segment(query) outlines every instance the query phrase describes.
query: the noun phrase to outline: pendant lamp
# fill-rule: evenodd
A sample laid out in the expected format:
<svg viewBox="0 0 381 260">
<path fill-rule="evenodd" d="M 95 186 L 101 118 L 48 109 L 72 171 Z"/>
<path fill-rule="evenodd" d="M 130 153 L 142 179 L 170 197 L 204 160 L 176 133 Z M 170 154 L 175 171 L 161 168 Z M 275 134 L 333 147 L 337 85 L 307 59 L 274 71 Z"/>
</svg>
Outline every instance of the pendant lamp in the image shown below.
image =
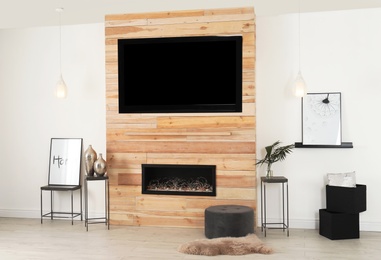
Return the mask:
<svg viewBox="0 0 381 260">
<path fill-rule="evenodd" d="M 300 33 L 300 0 L 299 1 L 298 20 L 298 36 L 299 58 L 299 70 L 294 82 L 294 95 L 298 97 L 302 97 L 306 95 L 307 91 L 307 87 L 304 79 L 301 72 L 301 55 Z"/>
<path fill-rule="evenodd" d="M 60 8 L 56 8 L 56 12 L 58 12 L 59 16 L 59 59 L 60 65 L 59 63 L 60 69 L 60 76 L 58 81 L 56 85 L 56 93 L 55 93 L 57 98 L 66 98 L 67 94 L 67 87 L 65 82 L 62 76 L 62 53 L 61 49 L 62 41 L 61 31 L 62 27 L 61 22 L 61 13 L 62 13 L 64 9 L 61 7 Z"/>
</svg>

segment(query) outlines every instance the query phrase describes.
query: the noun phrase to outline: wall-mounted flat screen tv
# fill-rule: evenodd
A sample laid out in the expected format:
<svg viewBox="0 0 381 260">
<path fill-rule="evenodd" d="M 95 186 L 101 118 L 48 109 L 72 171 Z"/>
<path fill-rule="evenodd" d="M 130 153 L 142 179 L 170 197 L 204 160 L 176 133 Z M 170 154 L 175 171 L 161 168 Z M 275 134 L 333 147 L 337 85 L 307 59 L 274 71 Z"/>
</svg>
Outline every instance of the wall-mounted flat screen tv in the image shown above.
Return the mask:
<svg viewBox="0 0 381 260">
<path fill-rule="evenodd" d="M 118 39 L 118 79 L 119 113 L 203 113 L 226 112 L 242 112 L 242 36 L 197 36 L 193 37 L 170 37 L 154 38 Z"/>
</svg>

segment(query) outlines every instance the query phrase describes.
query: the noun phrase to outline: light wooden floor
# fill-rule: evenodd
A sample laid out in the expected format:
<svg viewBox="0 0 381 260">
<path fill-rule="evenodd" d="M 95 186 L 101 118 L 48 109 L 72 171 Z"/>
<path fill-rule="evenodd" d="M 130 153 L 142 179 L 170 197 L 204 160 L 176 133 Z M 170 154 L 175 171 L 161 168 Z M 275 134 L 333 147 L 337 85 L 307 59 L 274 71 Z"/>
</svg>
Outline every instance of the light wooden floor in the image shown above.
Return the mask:
<svg viewBox="0 0 381 260">
<path fill-rule="evenodd" d="M 70 221 L 64 220 L 45 220 L 42 225 L 38 219 L 0 218 L 0 259 L 4 260 L 23 259 L 72 259 L 76 260 L 87 259 L 95 260 L 100 259 L 112 260 L 117 259 L 161 259 L 165 260 L 178 259 L 308 259 L 381 259 L 381 233 L 375 232 L 361 232 L 360 239 L 340 240 L 331 240 L 319 235 L 318 230 L 311 230 L 291 229 L 289 238 L 280 230 L 269 230 L 265 238 L 259 229 L 256 233 L 259 238 L 268 245 L 273 247 L 275 252 L 271 255 L 264 255 L 254 254 L 242 256 L 217 256 L 213 257 L 188 255 L 177 252 L 177 248 L 180 244 L 197 239 L 205 239 L 203 229 L 113 226 L 108 231 L 104 224 L 94 224 L 89 226 L 89 230 L 87 233 L 83 222 L 75 221 L 73 227 Z"/>
</svg>

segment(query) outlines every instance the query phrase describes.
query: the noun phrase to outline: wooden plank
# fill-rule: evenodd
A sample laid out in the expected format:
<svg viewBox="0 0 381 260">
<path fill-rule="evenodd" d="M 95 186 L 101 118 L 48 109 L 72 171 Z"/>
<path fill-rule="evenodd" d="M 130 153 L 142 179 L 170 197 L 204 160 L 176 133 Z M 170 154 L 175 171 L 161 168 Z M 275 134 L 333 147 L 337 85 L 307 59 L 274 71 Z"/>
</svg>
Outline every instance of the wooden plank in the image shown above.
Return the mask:
<svg viewBox="0 0 381 260">
<path fill-rule="evenodd" d="M 240 34 L 250 32 L 254 32 L 255 24 L 251 21 L 223 21 L 225 22 L 213 23 L 182 24 L 169 24 L 164 27 L 160 25 L 138 26 L 112 27 L 106 27 L 105 30 L 106 36 L 108 39 L 113 38 L 121 39 L 126 38 L 134 38 L 157 37 L 175 37 L 180 35 L 183 36 L 208 35 L 225 35 Z"/>
<path fill-rule="evenodd" d="M 236 15 L 238 14 L 222 14 L 218 15 L 208 16 L 202 15 L 205 13 L 200 13 L 196 15 L 192 16 L 184 16 L 184 12 L 181 17 L 179 15 L 168 17 L 170 16 L 162 17 L 145 17 L 140 15 L 134 19 L 129 19 L 125 17 L 117 17 L 121 19 L 110 21 L 106 21 L 105 26 L 107 27 L 105 28 L 124 27 L 138 26 L 155 25 L 159 25 L 178 24 L 178 25 L 187 24 L 202 23 L 209 22 L 207 23 L 230 21 L 243 21 L 241 20 L 250 21 L 255 16 L 250 13 Z"/>
<path fill-rule="evenodd" d="M 218 187 L 217 198 L 220 199 L 226 199 L 245 200 L 255 200 L 256 198 L 256 191 L 255 189 L 243 188 L 230 188 Z"/>
<path fill-rule="evenodd" d="M 181 10 L 175 11 L 151 12 L 137 13 L 115 14 L 105 15 L 105 26 L 112 26 L 115 22 L 120 21 L 150 20 L 154 23 L 156 19 L 163 19 L 173 22 L 170 18 L 184 18 L 188 19 L 192 21 L 192 17 L 201 17 L 206 16 L 208 20 L 206 21 L 213 21 L 213 16 L 221 16 L 225 17 L 221 20 L 227 20 L 232 19 L 232 16 L 238 16 L 241 21 L 247 13 L 250 16 L 245 19 L 254 20 L 254 7 L 241 7 L 237 8 L 225 8 L 202 10 Z"/>
<path fill-rule="evenodd" d="M 223 136 L 228 136 L 232 135 L 232 132 L 236 131 L 236 129 L 229 131 L 230 130 L 221 131 L 221 130 L 202 128 L 198 129 L 194 128 L 190 129 L 150 129 L 144 128 L 136 130 L 137 129 L 132 129 L 126 128 L 128 129 L 107 129 L 107 134 L 110 136 L 115 136 L 119 138 L 126 135 L 133 136 L 147 136 L 151 135 L 158 136 L 156 135 L 164 136 L 168 135 L 171 136 L 175 135 L 180 136 L 216 136 L 214 135 Z M 110 115 L 110 120 L 113 120 L 113 123 L 118 122 L 118 116 L 114 121 L 113 116 Z"/>
<path fill-rule="evenodd" d="M 114 152 L 116 153 L 108 152 L 107 155 L 107 161 L 108 167 L 109 169 L 118 168 L 122 168 L 126 170 L 128 172 L 132 172 L 132 169 L 140 168 L 139 165 L 143 164 L 141 163 L 146 163 L 147 159 L 145 153 L 122 153 Z"/>
<path fill-rule="evenodd" d="M 111 193 L 110 191 L 110 204 L 123 204 L 128 205 L 127 201 L 128 202 L 133 201 L 135 202 L 135 199 L 136 197 L 141 195 L 142 193 L 142 186 L 121 185 L 120 184 L 117 186 L 128 188 L 129 192 L 125 195 L 123 195 L 119 193 Z M 134 207 L 136 206 L 134 203 Z"/>
<path fill-rule="evenodd" d="M 110 185 L 110 199 L 111 199 L 115 197 L 126 198 L 132 196 L 132 197 L 136 197 L 136 194 L 141 194 L 141 186 L 133 186 L 115 185 Z"/>
<path fill-rule="evenodd" d="M 256 186 L 256 177 L 254 176 L 236 176 L 238 175 L 230 176 L 223 176 L 219 175 L 216 179 L 216 186 L 219 188 L 223 187 L 226 188 L 255 188 Z"/>
<path fill-rule="evenodd" d="M 255 17 L 254 13 L 254 8 L 252 7 L 240 7 L 238 8 L 224 8 L 212 9 L 208 9 L 204 10 L 205 14 L 210 16 L 213 15 L 236 15 L 240 16 L 245 14 L 249 14 L 253 15 L 248 19 L 253 20 Z M 231 17 L 227 18 L 225 19 L 231 19 L 229 18 Z"/>
<path fill-rule="evenodd" d="M 113 225 L 133 225 L 134 223 L 134 216 L 130 214 L 114 213 L 110 212 L 110 224 Z"/>
<path fill-rule="evenodd" d="M 255 142 L 251 141 L 245 142 L 162 142 L 160 141 L 156 142 L 142 141 L 122 141 L 124 142 L 109 141 L 107 148 L 107 153 L 113 153 L 117 152 L 126 153 L 142 153 L 151 152 L 155 153 L 159 152 L 164 153 L 212 153 L 223 154 L 227 153 L 234 154 L 242 154 L 255 153 Z"/>
<path fill-rule="evenodd" d="M 153 197 L 143 196 L 139 197 L 137 197 L 136 204 L 136 210 L 141 211 L 139 210 L 152 211 L 184 211 L 186 206 L 186 197 L 178 198 L 172 198 L 169 196 Z"/>
<path fill-rule="evenodd" d="M 179 10 L 181 11 L 176 11 L 170 12 L 172 11 L 164 12 L 152 12 L 136 13 L 114 14 L 106 15 L 105 18 L 105 23 L 106 25 L 114 23 L 116 21 L 130 21 L 139 20 L 146 19 L 144 20 L 153 19 L 163 18 L 184 17 L 194 17 L 203 16 L 205 12 L 204 10 Z"/>
<path fill-rule="evenodd" d="M 244 200 L 238 199 L 240 200 L 232 199 L 216 199 L 212 200 L 208 199 L 187 199 L 187 209 L 200 210 L 204 211 L 207 208 L 211 206 L 224 205 L 241 205 L 251 207 L 251 208 L 256 209 L 256 205 L 255 201 L 251 200 Z"/>
<path fill-rule="evenodd" d="M 217 175 L 234 176 L 255 176 L 255 167 L 254 165 L 254 169 L 250 170 L 229 170 L 231 169 L 225 170 L 219 170 L 217 171 Z"/>
<path fill-rule="evenodd" d="M 236 127 L 237 128 L 254 127 L 254 117 L 244 117 L 240 116 L 232 117 L 225 117 L 221 116 L 219 117 L 161 117 L 157 118 L 157 127 L 160 128 L 210 128 Z"/>
<path fill-rule="evenodd" d="M 243 82 L 243 96 L 252 96 L 254 99 L 255 93 L 255 83 L 253 82 Z"/>
<path fill-rule="evenodd" d="M 141 215 L 137 214 L 134 219 L 134 225 L 141 226 L 148 226 L 169 227 L 179 227 L 196 228 L 200 228 L 204 226 L 204 218 L 200 217 L 200 218 L 178 217 L 173 217 L 153 216 Z"/>
<path fill-rule="evenodd" d="M 225 141 L 232 140 L 245 140 L 249 139 L 251 140 L 255 138 L 254 131 L 247 129 L 242 129 L 226 128 L 225 131 L 218 132 L 213 129 L 191 129 L 192 131 L 188 131 L 189 129 L 156 129 L 143 124 L 139 127 L 135 124 L 122 124 L 127 126 L 126 127 L 121 127 L 120 123 L 118 128 L 111 128 L 116 126 L 110 123 L 107 132 L 110 141 L 180 141 L 191 141 L 202 140 L 200 141 L 209 140 L 221 140 L 225 139 Z"/>
<path fill-rule="evenodd" d="M 122 167 L 120 168 L 109 168 L 108 171 L 109 176 L 112 175 L 112 176 L 118 183 L 119 175 L 122 174 L 136 174 L 141 173 L 141 164 L 135 164 L 128 169 Z"/>
<path fill-rule="evenodd" d="M 184 211 L 168 210 L 164 211 L 158 210 L 140 210 L 135 212 L 140 215 L 145 215 L 150 216 L 148 215 L 164 217 L 169 217 L 196 218 L 203 218 L 204 216 L 204 210 L 200 209 L 195 209 L 197 210 L 182 210 Z"/>
<path fill-rule="evenodd" d="M 121 185 L 141 185 L 142 183 L 142 177 L 141 173 L 137 174 L 122 173 L 124 174 L 118 174 L 118 184 Z"/>
</svg>

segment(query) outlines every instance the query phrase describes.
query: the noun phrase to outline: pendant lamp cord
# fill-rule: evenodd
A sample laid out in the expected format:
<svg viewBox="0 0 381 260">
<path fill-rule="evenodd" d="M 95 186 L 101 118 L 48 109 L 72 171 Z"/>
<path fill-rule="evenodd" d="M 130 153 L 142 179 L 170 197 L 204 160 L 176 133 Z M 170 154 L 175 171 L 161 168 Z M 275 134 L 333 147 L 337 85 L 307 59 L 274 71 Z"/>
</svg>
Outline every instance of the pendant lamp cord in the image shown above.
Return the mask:
<svg viewBox="0 0 381 260">
<path fill-rule="evenodd" d="M 301 35 L 300 30 L 300 0 L 298 2 L 298 37 L 299 53 L 299 73 L 301 70 L 301 40 L 300 33 Z"/>
<path fill-rule="evenodd" d="M 61 33 L 62 28 L 60 27 L 62 27 L 61 22 L 61 11 L 59 14 L 59 32 L 60 48 L 60 53 L 59 51 L 60 55 L 60 74 L 62 74 L 62 45 L 61 47 L 62 43 L 62 31 Z"/>
<path fill-rule="evenodd" d="M 60 65 L 59 63 L 60 69 L 60 73 L 62 76 L 62 34 L 61 30 L 62 31 L 61 14 L 63 12 L 63 8 L 57 8 L 57 12 L 59 13 L 59 59 Z"/>
</svg>

